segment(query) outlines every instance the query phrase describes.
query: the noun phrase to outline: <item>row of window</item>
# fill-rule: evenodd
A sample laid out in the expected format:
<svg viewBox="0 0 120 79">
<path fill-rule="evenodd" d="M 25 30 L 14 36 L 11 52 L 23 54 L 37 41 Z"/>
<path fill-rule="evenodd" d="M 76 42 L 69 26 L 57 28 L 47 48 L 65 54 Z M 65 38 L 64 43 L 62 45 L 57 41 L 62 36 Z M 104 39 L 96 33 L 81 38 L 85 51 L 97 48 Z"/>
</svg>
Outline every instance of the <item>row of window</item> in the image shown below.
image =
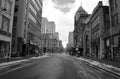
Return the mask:
<svg viewBox="0 0 120 79">
<path fill-rule="evenodd" d="M 5 10 L 3 11 L 9 14 L 11 14 L 12 8 L 12 2 L 9 0 L 3 0 L 5 1 L 1 0 L 0 1 L 0 7 L 2 7 L 2 10 Z"/>
<path fill-rule="evenodd" d="M 100 17 L 98 15 L 96 18 L 92 23 L 92 28 L 93 28 L 100 23 Z"/>
<path fill-rule="evenodd" d="M 119 43 L 118 42 L 119 36 L 114 36 L 113 39 L 113 45 L 118 45 Z"/>
<path fill-rule="evenodd" d="M 36 0 L 40 7 L 42 7 L 40 0 Z"/>
<path fill-rule="evenodd" d="M 112 11 L 116 9 L 117 7 L 117 1 L 115 0 L 110 0 L 111 10 Z"/>
<path fill-rule="evenodd" d="M 38 6 L 38 5 L 35 0 L 32 0 L 32 1 L 38 10 L 39 12 L 40 8 Z"/>
<path fill-rule="evenodd" d="M 40 1 L 38 0 L 35 1 L 35 0 L 32 0 L 33 3 L 33 2 L 36 8 L 37 8 L 37 10 L 40 10 L 40 8 L 38 7 L 41 6 L 41 4 Z M 34 7 L 30 2 L 29 7 L 32 11 L 37 16 L 37 12 L 36 9 Z M 30 18 L 34 23 L 37 23 L 37 21 L 33 15 L 31 16 L 31 13 L 30 16 L 32 17 Z M 36 2 L 37 1 L 37 3 Z M 37 3 L 39 3 L 37 4 Z M 39 4 L 39 6 L 38 5 Z"/>
<path fill-rule="evenodd" d="M 116 46 L 118 46 L 120 41 L 120 36 L 117 35 L 117 36 L 112 37 L 112 41 L 113 43 L 112 44 Z M 106 46 L 110 46 L 110 39 L 107 39 L 105 42 Z"/>
<path fill-rule="evenodd" d="M 3 0 L 5 1 L 1 0 L 0 1 L 0 7 L 2 7 L 2 10 L 8 14 L 10 15 L 11 13 L 12 6 L 12 2 L 9 0 Z M 10 25 L 10 19 L 3 15 L 2 14 L 1 22 L 2 20 L 1 24 L 2 22 L 0 30 L 1 29 L 5 31 L 9 31 Z"/>
<path fill-rule="evenodd" d="M 37 23 L 36 19 L 34 17 L 30 12 L 28 16 L 34 23 Z"/>
<path fill-rule="evenodd" d="M 100 31 L 101 30 L 97 31 L 92 35 L 92 38 L 93 40 L 99 38 L 100 36 Z"/>
<path fill-rule="evenodd" d="M 11 15 L 12 9 L 12 4 L 13 4 L 11 0 L 0 0 L 0 7 L 2 7 L 2 10 L 8 14 Z M 7 17 L 3 15 L 2 14 L 1 22 L 2 20 L 1 24 L 2 22 L 0 30 L 1 29 L 5 31 L 9 31 L 10 25 L 10 19 Z"/>
<path fill-rule="evenodd" d="M 119 24 L 118 17 L 118 13 L 113 16 L 112 17 L 112 26 L 114 26 L 118 24 Z"/>
<path fill-rule="evenodd" d="M 31 10 L 32 10 L 35 15 L 37 15 L 37 11 L 35 9 L 31 4 L 30 2 L 29 6 Z"/>
<path fill-rule="evenodd" d="M 9 31 L 10 21 L 10 19 L 6 18 L 8 17 L 2 16 L 2 22 L 1 29 L 5 31 Z"/>
</svg>

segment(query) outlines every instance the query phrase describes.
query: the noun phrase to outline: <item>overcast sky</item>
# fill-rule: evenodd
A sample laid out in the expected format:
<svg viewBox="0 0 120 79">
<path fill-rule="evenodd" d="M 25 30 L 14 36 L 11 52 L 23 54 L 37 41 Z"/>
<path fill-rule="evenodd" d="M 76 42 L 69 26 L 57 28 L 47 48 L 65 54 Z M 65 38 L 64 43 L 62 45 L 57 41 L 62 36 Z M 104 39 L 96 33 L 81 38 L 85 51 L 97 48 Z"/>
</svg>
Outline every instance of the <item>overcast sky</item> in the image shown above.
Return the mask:
<svg viewBox="0 0 120 79">
<path fill-rule="evenodd" d="M 56 31 L 59 32 L 59 36 L 63 43 L 64 47 L 65 47 L 68 42 L 68 36 L 69 32 L 73 31 L 74 29 L 74 17 L 75 13 L 81 4 L 85 10 L 90 14 L 91 14 L 93 10 L 98 3 L 98 1 L 103 1 L 104 6 L 105 5 L 109 3 L 106 2 L 109 0 L 43 0 L 44 4 L 43 5 L 43 17 L 47 17 L 49 21 L 55 21 L 56 27 Z"/>
</svg>

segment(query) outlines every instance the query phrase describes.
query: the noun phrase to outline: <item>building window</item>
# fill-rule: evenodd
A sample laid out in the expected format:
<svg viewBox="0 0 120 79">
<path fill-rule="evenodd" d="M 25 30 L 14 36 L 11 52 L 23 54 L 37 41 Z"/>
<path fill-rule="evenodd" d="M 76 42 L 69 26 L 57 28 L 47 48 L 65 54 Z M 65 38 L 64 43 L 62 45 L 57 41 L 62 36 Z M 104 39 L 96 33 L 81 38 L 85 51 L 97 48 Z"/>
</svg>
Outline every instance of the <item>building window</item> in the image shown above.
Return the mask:
<svg viewBox="0 0 120 79">
<path fill-rule="evenodd" d="M 117 8 L 117 1 L 115 0 L 115 8 Z"/>
<path fill-rule="evenodd" d="M 114 26 L 118 24 L 119 24 L 118 15 L 118 13 L 113 16 L 112 17 L 112 26 Z"/>
<path fill-rule="evenodd" d="M 32 1 L 38 10 L 40 10 L 35 0 L 32 0 Z"/>
<path fill-rule="evenodd" d="M 29 13 L 29 18 L 35 23 L 37 23 L 36 19 L 35 19 L 31 13 Z"/>
<path fill-rule="evenodd" d="M 7 17 L 3 16 L 2 17 L 2 24 L 1 29 L 7 31 L 9 31 L 9 25 L 10 21 Z"/>
<path fill-rule="evenodd" d="M 30 8 L 36 16 L 37 12 L 30 3 L 29 5 Z"/>
<path fill-rule="evenodd" d="M 4 7 L 5 8 L 7 13 L 11 14 L 12 2 L 9 0 L 5 0 Z"/>
<path fill-rule="evenodd" d="M 14 16 L 14 22 L 17 22 L 17 16 Z"/>
<path fill-rule="evenodd" d="M 113 45 L 118 46 L 118 36 L 114 36 L 113 39 Z"/>
<path fill-rule="evenodd" d="M 18 12 L 18 5 L 15 5 L 15 7 L 14 12 Z"/>
<path fill-rule="evenodd" d="M 92 23 L 92 28 L 96 27 L 96 24 L 97 26 L 100 22 L 100 18 L 101 17 L 97 16 Z"/>
<path fill-rule="evenodd" d="M 0 8 L 2 4 L 2 0 L 0 0 Z"/>
<path fill-rule="evenodd" d="M 40 0 L 36 0 L 38 3 L 41 8 L 42 6 L 40 2 Z"/>
<path fill-rule="evenodd" d="M 106 30 L 110 28 L 109 24 L 110 26 L 109 15 L 110 14 L 105 14 L 104 19 L 104 23 L 105 25 L 104 30 Z"/>
<path fill-rule="evenodd" d="M 110 0 L 111 11 L 115 10 L 117 7 L 117 1 L 115 0 Z"/>
</svg>

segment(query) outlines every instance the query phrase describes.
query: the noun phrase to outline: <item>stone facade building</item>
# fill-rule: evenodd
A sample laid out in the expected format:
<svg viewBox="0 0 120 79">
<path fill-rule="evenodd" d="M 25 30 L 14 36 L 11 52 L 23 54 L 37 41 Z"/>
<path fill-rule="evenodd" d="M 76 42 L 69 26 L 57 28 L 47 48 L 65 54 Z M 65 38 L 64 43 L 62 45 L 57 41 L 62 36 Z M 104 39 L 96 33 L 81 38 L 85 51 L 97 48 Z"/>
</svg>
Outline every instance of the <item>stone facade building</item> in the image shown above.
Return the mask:
<svg viewBox="0 0 120 79">
<path fill-rule="evenodd" d="M 109 30 L 109 7 L 108 6 L 104 6 L 102 2 L 103 1 L 100 1 L 93 11 L 93 13 L 92 13 L 90 22 L 91 26 L 91 48 L 92 56 L 96 58 L 100 58 L 100 59 L 105 57 L 106 52 L 105 51 L 105 44 L 104 39 L 108 37 L 109 37 L 109 31 L 108 28 Z M 107 32 L 106 30 L 107 30 L 108 30 Z M 105 34 L 106 33 L 108 34 Z"/>
<path fill-rule="evenodd" d="M 120 0 L 109 0 L 110 10 L 110 27 L 111 25 L 110 29 L 111 41 L 111 48 L 110 57 L 113 59 L 120 59 L 120 7 L 119 3 L 120 5 Z"/>
<path fill-rule="evenodd" d="M 74 20 L 74 32 L 73 30 L 74 38 L 74 48 L 75 48 L 80 51 L 76 52 L 80 54 L 78 55 L 83 55 L 83 34 L 85 27 L 85 22 L 86 18 L 90 15 L 82 8 L 84 7 L 80 6 L 75 15 Z"/>
<path fill-rule="evenodd" d="M 91 14 L 86 20 L 85 24 L 86 22 L 85 29 L 83 35 L 83 52 L 84 56 L 86 56 L 90 57 L 91 55 L 91 27 L 90 22 Z"/>
<path fill-rule="evenodd" d="M 11 43 L 12 37 L 12 29 L 13 25 L 12 27 L 13 23 L 14 10 L 14 6 L 15 0 L 0 0 L 0 57 L 6 57 L 11 56 L 11 45 L 12 41 Z"/>
</svg>

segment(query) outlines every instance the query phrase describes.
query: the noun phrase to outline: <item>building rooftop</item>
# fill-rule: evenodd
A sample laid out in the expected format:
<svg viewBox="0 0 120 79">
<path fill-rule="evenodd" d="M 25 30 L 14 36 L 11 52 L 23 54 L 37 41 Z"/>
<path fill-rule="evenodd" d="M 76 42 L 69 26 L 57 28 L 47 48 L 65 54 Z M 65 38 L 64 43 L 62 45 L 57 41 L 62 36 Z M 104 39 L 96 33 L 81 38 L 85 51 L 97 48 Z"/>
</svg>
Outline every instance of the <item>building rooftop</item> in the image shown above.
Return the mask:
<svg viewBox="0 0 120 79">
<path fill-rule="evenodd" d="M 78 20 L 81 14 L 88 14 L 82 6 L 80 6 L 76 12 L 75 17 L 76 20 Z"/>
</svg>

